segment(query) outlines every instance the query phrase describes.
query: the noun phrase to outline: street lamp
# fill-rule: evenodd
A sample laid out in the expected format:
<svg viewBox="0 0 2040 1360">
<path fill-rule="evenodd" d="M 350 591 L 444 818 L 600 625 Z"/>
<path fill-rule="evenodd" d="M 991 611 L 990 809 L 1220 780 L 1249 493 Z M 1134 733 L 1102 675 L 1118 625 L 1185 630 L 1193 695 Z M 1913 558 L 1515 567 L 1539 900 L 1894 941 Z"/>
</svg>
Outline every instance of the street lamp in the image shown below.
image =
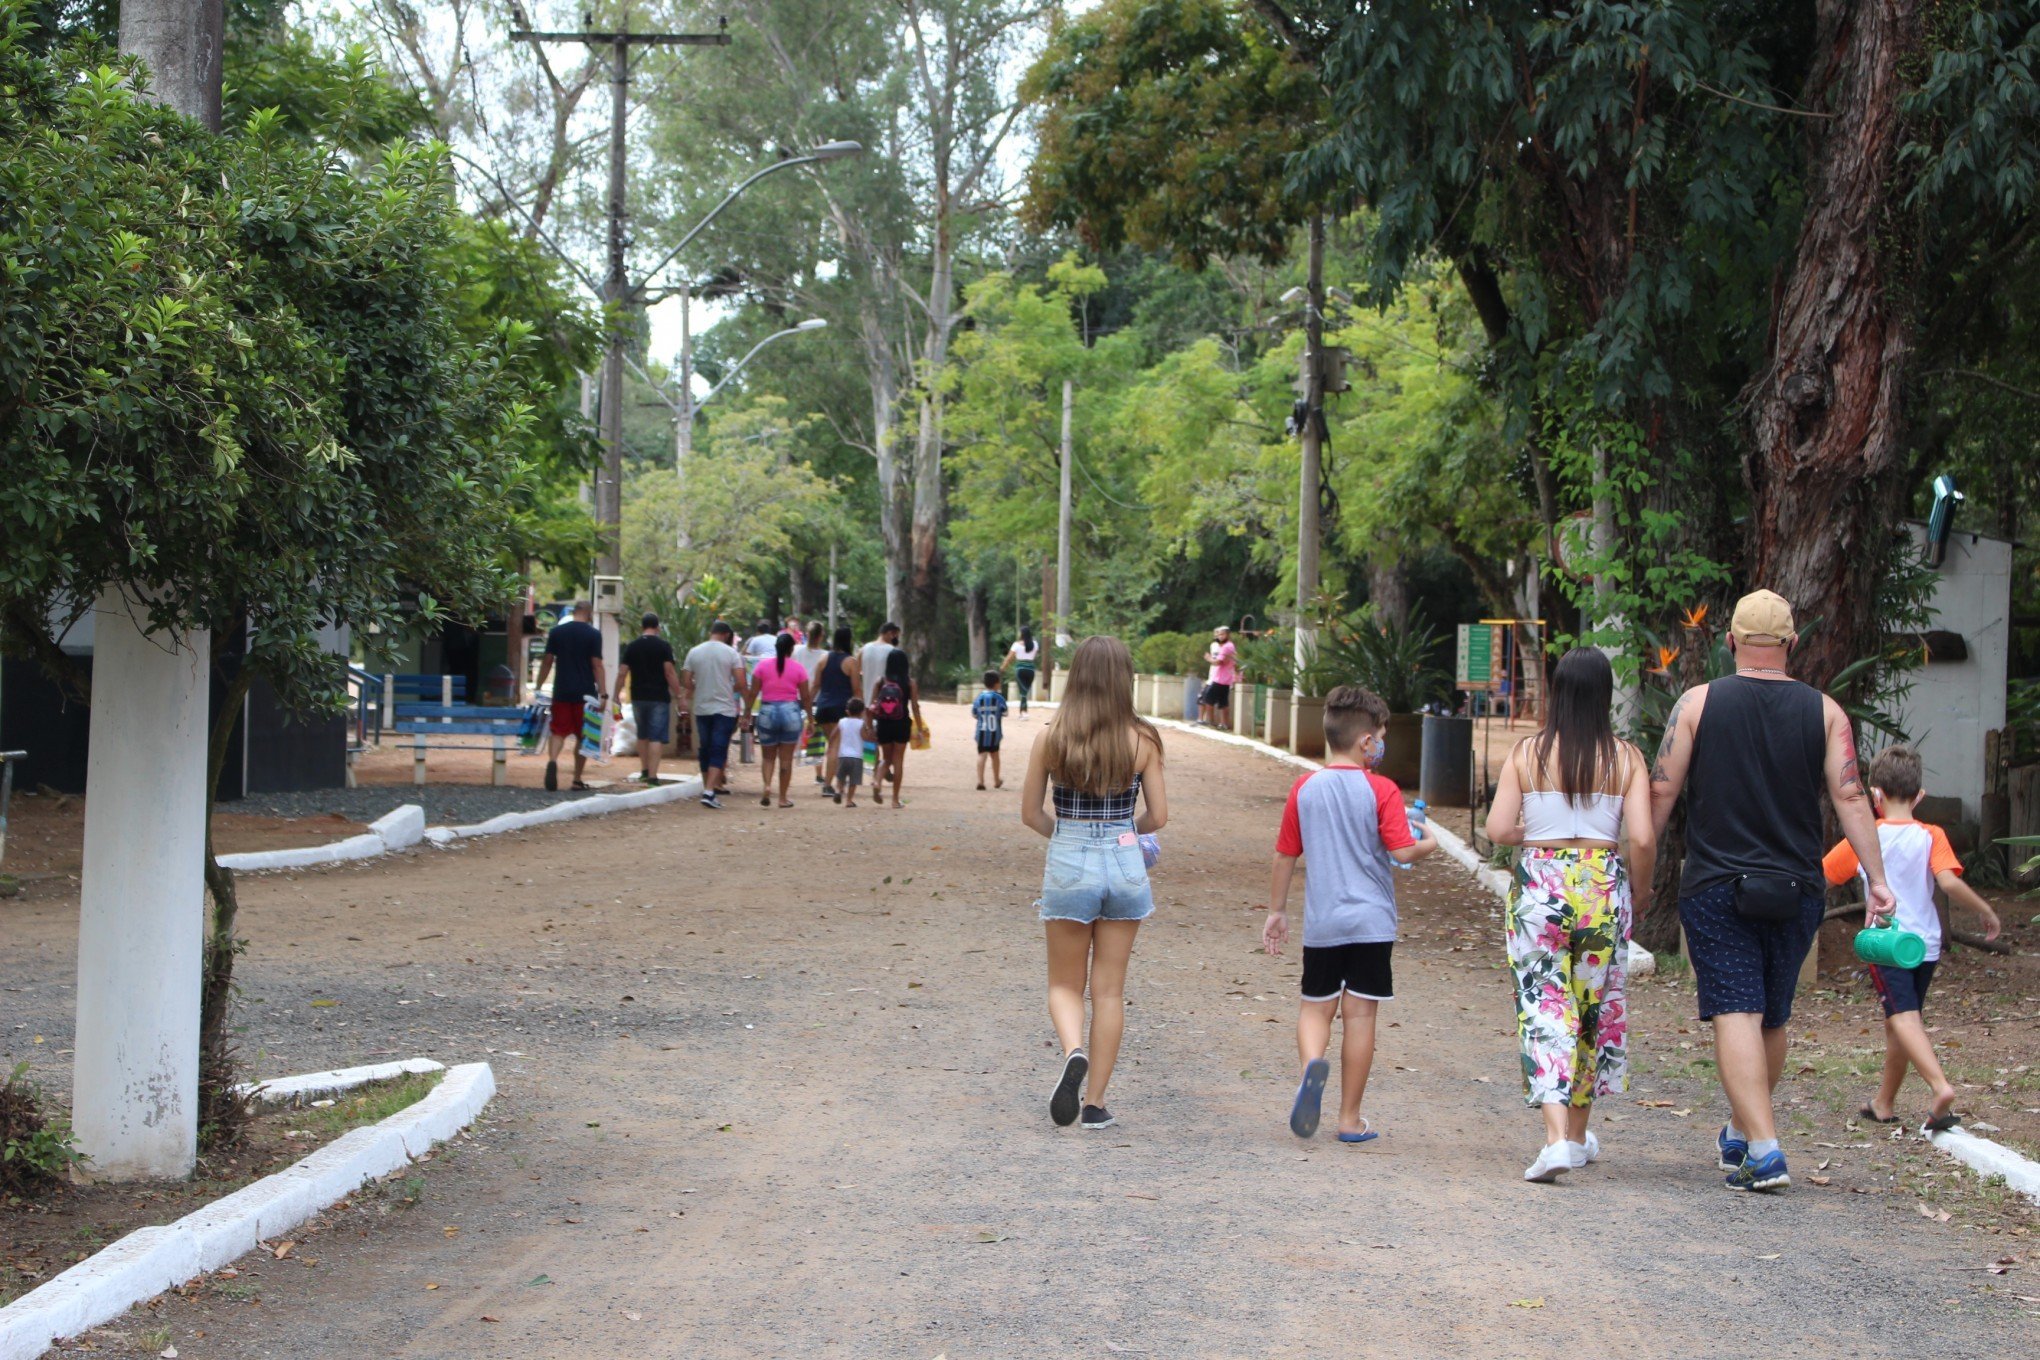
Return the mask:
<svg viewBox="0 0 2040 1360">
<path fill-rule="evenodd" d="M 641 290 L 681 253 L 702 230 L 754 183 L 771 174 L 800 165 L 832 161 L 862 154 L 863 145 L 853 140 L 837 140 L 820 145 L 803 154 L 782 160 L 755 172 L 732 189 L 719 204 L 691 228 L 675 246 L 647 273 L 639 286 Z M 684 288 L 662 290 L 652 301 L 661 300 L 675 291 L 686 292 Z"/>
<path fill-rule="evenodd" d="M 697 401 L 693 398 L 691 390 L 691 368 L 683 369 L 678 402 L 666 399 L 675 416 L 678 432 L 676 444 L 676 473 L 684 480 L 686 462 L 691 453 L 694 415 L 726 385 L 733 380 L 760 351 L 780 339 L 827 328 L 829 323 L 823 318 L 810 318 L 773 333 L 759 341 Z"/>
</svg>

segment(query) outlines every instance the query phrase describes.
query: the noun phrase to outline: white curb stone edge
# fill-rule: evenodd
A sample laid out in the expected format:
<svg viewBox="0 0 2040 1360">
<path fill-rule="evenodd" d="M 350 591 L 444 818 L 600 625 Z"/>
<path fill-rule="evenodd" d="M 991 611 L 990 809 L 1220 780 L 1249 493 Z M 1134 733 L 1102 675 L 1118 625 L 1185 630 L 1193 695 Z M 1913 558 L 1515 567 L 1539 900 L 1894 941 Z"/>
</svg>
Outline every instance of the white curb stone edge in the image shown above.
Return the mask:
<svg viewBox="0 0 2040 1360">
<path fill-rule="evenodd" d="M 417 804 L 404 804 L 372 823 L 368 833 L 321 845 L 219 856 L 220 866 L 237 871 L 271 871 L 303 868 L 373 858 L 427 841 L 442 847 L 458 840 L 700 797 L 701 780 L 696 775 L 657 787 L 620 794 L 597 794 L 531 811 L 505 814 L 476 825 L 453 827 L 427 827 L 424 808 Z"/>
<path fill-rule="evenodd" d="M 396 1170 L 469 1125 L 495 1094 L 492 1069 L 486 1062 L 455 1066 L 425 1098 L 376 1124 L 352 1130 L 287 1169 L 249 1185 L 169 1225 L 138 1229 L 0 1310 L 0 1360 L 34 1360 L 60 1338 L 76 1336 L 204 1272 L 219 1269 L 358 1190 L 366 1182 Z"/>
<path fill-rule="evenodd" d="M 2040 1164 L 2000 1144 L 1959 1129 L 1925 1135 L 1940 1149 L 1985 1177 L 2002 1177 L 2009 1188 L 2040 1204 Z M 1434 823 L 1431 829 L 1446 854 L 1469 871 L 1489 891 L 1506 903 L 1510 887 L 1508 876 L 1479 859 L 1462 838 Z M 1322 768 L 1321 763 L 1250 738 L 1169 719 L 1154 719 L 1158 724 L 1210 740 L 1247 748 L 1299 768 L 1313 770 Z M 1655 971 L 1655 958 L 1650 952 L 1631 942 L 1626 966 L 1630 977 L 1644 977 Z"/>
<path fill-rule="evenodd" d="M 415 1058 L 401 1061 L 345 1068 L 242 1084 L 234 1088 L 241 1095 L 269 1104 L 295 1104 L 336 1095 L 359 1086 L 406 1076 L 445 1071 L 444 1065 L 432 1059 Z"/>
</svg>

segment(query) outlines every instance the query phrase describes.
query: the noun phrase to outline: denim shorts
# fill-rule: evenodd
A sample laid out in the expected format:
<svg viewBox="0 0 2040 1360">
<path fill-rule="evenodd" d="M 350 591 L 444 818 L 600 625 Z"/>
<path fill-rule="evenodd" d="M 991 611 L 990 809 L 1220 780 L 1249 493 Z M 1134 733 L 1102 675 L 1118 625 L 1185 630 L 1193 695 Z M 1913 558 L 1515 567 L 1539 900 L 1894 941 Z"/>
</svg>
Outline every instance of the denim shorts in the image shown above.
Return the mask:
<svg viewBox="0 0 2040 1360">
<path fill-rule="evenodd" d="M 670 739 L 671 702 L 634 702 L 632 706 L 637 735 L 640 741 L 663 743 Z"/>
<path fill-rule="evenodd" d="M 1689 958 L 1695 974 L 1699 1018 L 1707 1021 L 1720 1014 L 1758 1013 L 1765 1029 L 1782 1028 L 1790 1020 L 1800 969 L 1817 934 L 1824 910 L 1824 897 L 1817 893 L 1804 895 L 1798 917 L 1779 923 L 1749 922 L 1736 912 L 1734 882 L 1722 882 L 1681 898 L 1679 908 Z"/>
<path fill-rule="evenodd" d="M 1147 870 L 1131 821 L 1094 822 L 1059 820 L 1048 849 L 1038 910 L 1041 921 L 1066 920 L 1089 924 L 1101 920 L 1142 921 L 1155 910 Z"/>
<path fill-rule="evenodd" d="M 754 725 L 757 741 L 761 748 L 798 744 L 804 728 L 803 710 L 799 703 L 791 701 L 777 701 L 763 704 L 758 711 Z"/>
<path fill-rule="evenodd" d="M 733 714 L 695 713 L 694 718 L 695 739 L 700 767 L 704 773 L 712 768 L 727 768 L 730 743 L 739 719 Z"/>
</svg>

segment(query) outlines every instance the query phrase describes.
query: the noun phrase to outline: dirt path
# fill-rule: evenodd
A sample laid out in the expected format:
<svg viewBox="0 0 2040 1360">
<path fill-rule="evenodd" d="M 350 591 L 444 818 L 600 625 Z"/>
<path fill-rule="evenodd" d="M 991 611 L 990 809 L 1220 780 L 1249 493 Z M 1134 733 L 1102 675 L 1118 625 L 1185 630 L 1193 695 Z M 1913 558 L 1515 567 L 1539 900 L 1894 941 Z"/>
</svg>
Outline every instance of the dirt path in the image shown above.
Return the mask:
<svg viewBox="0 0 2040 1360">
<path fill-rule="evenodd" d="M 367 1197 L 283 1262 L 251 1257 L 231 1287 L 204 1287 L 116 1330 L 206 1357 L 786 1356 L 1261 1355 L 2030 1356 L 2040 1344 L 2040 1261 L 1998 1280 L 1979 1267 L 2037 1243 L 1924 1220 L 1892 1196 L 1805 1185 L 1777 1198 L 1731 1195 L 1712 1166 L 1712 1097 L 1646 1061 L 1632 1097 L 1605 1107 L 1604 1162 L 1554 1188 L 1519 1181 L 1536 1139 L 1516 1089 L 1513 1026 L 1491 908 L 1456 869 L 1434 862 L 1408 875 L 1399 975 L 1367 1108 L 1386 1137 L 1358 1149 L 1288 1135 L 1296 964 L 1255 953 L 1268 847 L 1292 770 L 1216 744 L 1175 736 L 1160 913 L 1140 937 L 1113 1131 L 1055 1130 L 1044 1113 L 1054 1068 L 1033 899 L 1041 844 L 1017 825 L 1014 785 L 1038 724 L 1013 726 L 1006 793 L 973 791 L 965 714 L 932 706 L 937 749 L 910 757 L 907 810 L 840 809 L 804 793 L 792 812 L 738 800 L 720 816 L 685 804 L 248 887 L 248 1045 L 267 1071 L 300 1070 L 392 1052 L 494 1061 L 503 1093 L 473 1141 L 427 1167 L 406 1196 Z M 72 918 L 45 902 L 15 912 L 0 939 L 1 1018 L 48 1031 L 51 1076 L 63 1065 Z M 1665 1027 L 1668 1010 L 1638 1005 L 1638 1024 Z"/>
</svg>

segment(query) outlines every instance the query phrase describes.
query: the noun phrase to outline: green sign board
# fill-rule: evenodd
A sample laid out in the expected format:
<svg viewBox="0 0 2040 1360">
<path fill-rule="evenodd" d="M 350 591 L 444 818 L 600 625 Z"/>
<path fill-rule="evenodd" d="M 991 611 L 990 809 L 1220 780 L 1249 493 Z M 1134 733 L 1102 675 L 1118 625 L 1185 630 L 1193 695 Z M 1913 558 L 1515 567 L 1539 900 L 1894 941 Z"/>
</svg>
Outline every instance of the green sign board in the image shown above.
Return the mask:
<svg viewBox="0 0 2040 1360">
<path fill-rule="evenodd" d="M 1500 658 L 1499 627 L 1487 624 L 1460 624 L 1457 631 L 1456 666 L 1456 686 L 1462 689 L 1477 690 L 1494 688 L 1500 678 L 1497 669 Z"/>
</svg>

